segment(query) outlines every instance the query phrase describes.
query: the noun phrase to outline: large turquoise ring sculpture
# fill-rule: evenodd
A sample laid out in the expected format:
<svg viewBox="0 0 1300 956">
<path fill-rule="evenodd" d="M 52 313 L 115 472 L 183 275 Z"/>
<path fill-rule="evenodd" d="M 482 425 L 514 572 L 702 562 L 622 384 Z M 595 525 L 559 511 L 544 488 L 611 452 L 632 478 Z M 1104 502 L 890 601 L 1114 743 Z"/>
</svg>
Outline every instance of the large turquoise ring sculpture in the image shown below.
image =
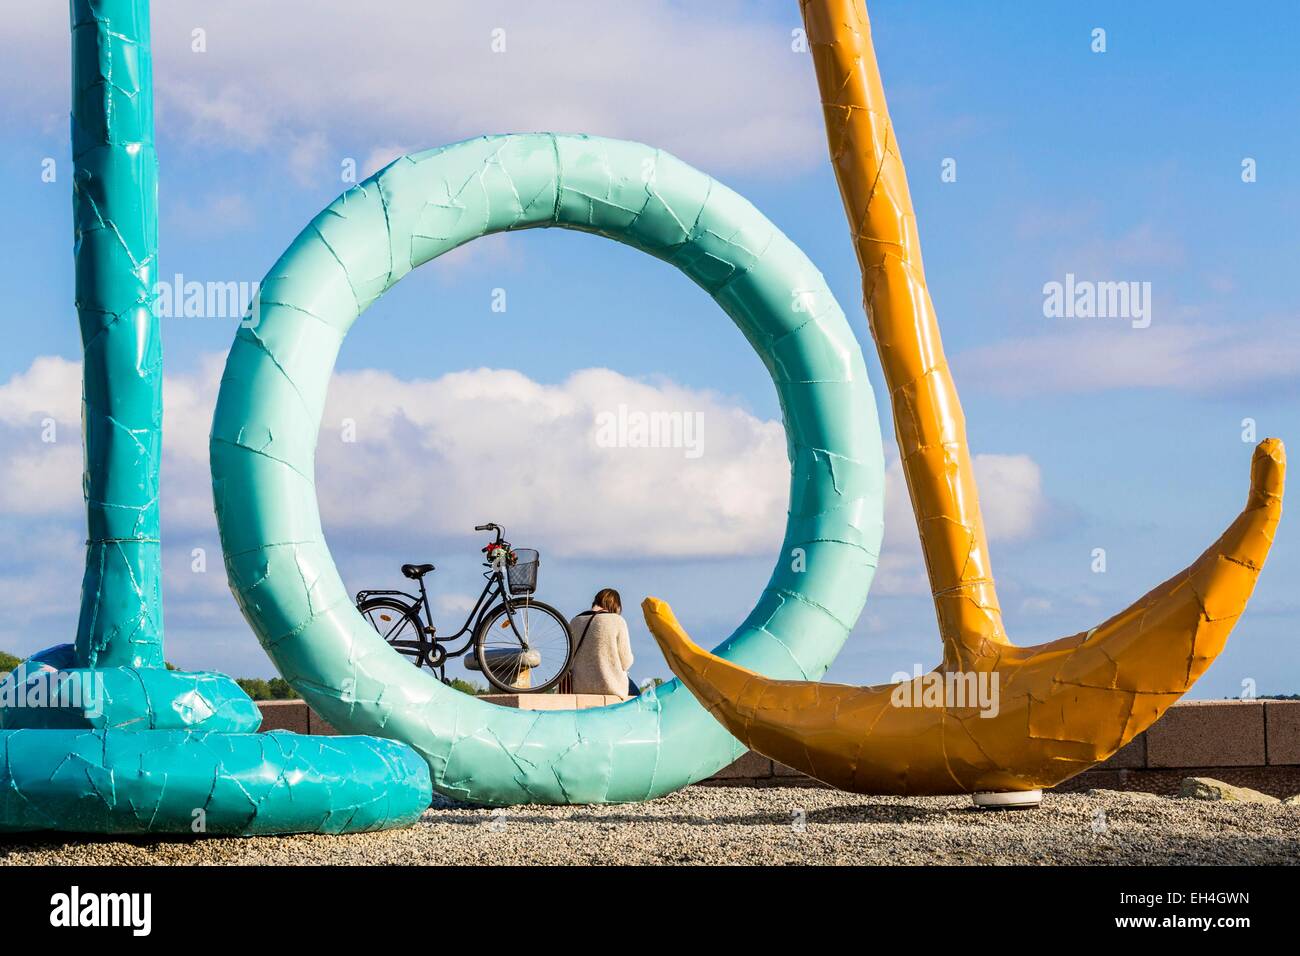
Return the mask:
<svg viewBox="0 0 1300 956">
<path fill-rule="evenodd" d="M 627 802 L 656 797 L 708 776 L 738 756 L 742 749 L 676 680 L 620 705 L 580 711 L 530 712 L 498 707 L 452 690 L 393 651 L 357 612 L 324 541 L 314 482 L 316 442 L 329 382 L 343 338 L 361 313 L 412 269 L 466 242 L 491 233 L 555 226 L 589 232 L 630 245 L 678 267 L 728 313 L 763 360 L 780 395 L 792 468 L 789 519 L 775 570 L 752 612 L 717 652 L 752 669 L 780 678 L 816 679 L 827 669 L 861 612 L 875 568 L 882 531 L 883 455 L 875 404 L 860 347 L 819 271 L 788 238 L 738 194 L 663 152 L 633 143 L 580 136 L 532 134 L 486 137 L 403 158 L 333 202 L 299 236 L 262 284 L 257 322 L 240 330 L 227 362 L 213 428 L 211 450 L 216 509 L 229 580 L 245 616 L 284 677 L 336 728 L 408 742 L 430 763 L 435 790 L 486 804 Z"/>
</svg>

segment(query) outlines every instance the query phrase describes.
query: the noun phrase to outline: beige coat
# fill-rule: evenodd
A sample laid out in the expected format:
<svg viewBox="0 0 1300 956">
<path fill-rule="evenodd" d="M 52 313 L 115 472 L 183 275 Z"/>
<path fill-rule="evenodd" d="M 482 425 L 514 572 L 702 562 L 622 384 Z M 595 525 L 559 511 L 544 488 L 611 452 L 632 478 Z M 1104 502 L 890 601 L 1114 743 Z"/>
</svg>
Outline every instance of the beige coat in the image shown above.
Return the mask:
<svg viewBox="0 0 1300 956">
<path fill-rule="evenodd" d="M 577 648 L 571 670 L 573 693 L 628 696 L 629 686 L 628 672 L 633 662 L 627 623 L 621 615 L 609 612 L 587 612 L 577 615 L 569 624 Z"/>
</svg>

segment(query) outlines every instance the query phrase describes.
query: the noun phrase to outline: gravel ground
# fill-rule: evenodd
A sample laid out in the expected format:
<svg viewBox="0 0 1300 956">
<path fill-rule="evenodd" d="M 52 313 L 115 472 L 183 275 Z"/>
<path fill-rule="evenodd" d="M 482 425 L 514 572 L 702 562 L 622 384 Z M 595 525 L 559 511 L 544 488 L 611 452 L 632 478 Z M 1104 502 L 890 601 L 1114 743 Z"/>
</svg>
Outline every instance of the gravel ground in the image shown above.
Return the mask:
<svg viewBox="0 0 1300 956">
<path fill-rule="evenodd" d="M 404 830 L 355 836 L 219 839 L 0 838 L 0 863 L 11 865 L 380 864 L 773 864 L 1221 864 L 1300 863 L 1300 807 L 1220 803 L 1101 790 L 1082 794 L 1047 794 L 1040 809 L 978 812 L 967 798 L 907 798 L 869 797 L 813 788 L 696 787 L 646 804 L 590 807 L 518 807 L 497 811 L 448 803 L 429 810 L 416 826 Z"/>
</svg>

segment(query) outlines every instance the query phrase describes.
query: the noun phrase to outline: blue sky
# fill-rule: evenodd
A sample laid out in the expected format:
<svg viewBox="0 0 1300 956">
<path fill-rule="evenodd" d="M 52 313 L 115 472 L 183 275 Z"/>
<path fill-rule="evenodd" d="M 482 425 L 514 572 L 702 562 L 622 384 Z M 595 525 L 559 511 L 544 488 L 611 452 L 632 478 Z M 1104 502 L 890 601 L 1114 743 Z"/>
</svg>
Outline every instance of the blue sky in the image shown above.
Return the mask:
<svg viewBox="0 0 1300 956">
<path fill-rule="evenodd" d="M 1212 3 L 877 2 L 870 4 L 877 47 L 919 217 L 927 272 L 982 474 L 995 572 L 1012 639 L 1029 644 L 1092 627 L 1189 563 L 1234 518 L 1244 499 L 1252 445 L 1242 440 L 1242 419 L 1293 443 L 1300 434 L 1300 332 L 1292 281 L 1300 200 L 1300 88 L 1293 54 L 1300 7 L 1232 17 Z M 502 520 L 517 543 L 543 549 L 542 597 L 572 612 L 600 585 L 619 586 L 630 605 L 649 592 L 670 600 L 699 641 L 717 642 L 744 616 L 766 579 L 780 534 L 784 476 L 775 392 L 742 337 L 704 294 L 663 264 L 594 237 L 550 231 L 482 240 L 410 277 L 365 315 L 345 344 L 322 440 L 321 500 L 332 549 L 350 586 L 396 585 L 395 566 L 411 559 L 435 561 L 443 622 L 476 590 L 474 523 Z M 861 309 L 858 274 L 825 148 L 810 59 L 792 48 L 796 3 L 589 3 L 436 5 L 396 0 L 359 22 L 350 3 L 230 0 L 216 13 L 194 0 L 171 0 L 155 10 L 164 278 L 256 282 L 304 225 L 344 187 L 340 171 L 350 158 L 367 174 L 394 156 L 485 132 L 552 128 L 637 139 L 667 148 L 743 193 L 792 237 L 822 269 L 859 332 L 882 409 L 886 400 Z M 9 606 L 0 645 L 17 653 L 72 639 L 80 574 L 76 369 L 79 352 L 72 293 L 66 12 L 54 5 L 0 31 L 0 197 L 10 226 L 0 238 L 0 265 L 10 299 L 0 381 L 0 583 Z M 272 671 L 224 588 L 203 463 L 214 374 L 235 333 L 233 318 L 163 319 L 172 404 L 165 475 L 168 657 L 181 665 L 268 676 Z M 938 660 L 938 641 L 905 497 L 894 481 L 882 577 L 831 678 L 865 683 Z M 1296 636 L 1300 535 L 1287 518 L 1246 616 L 1193 697 L 1300 691 Z M 620 403 L 702 411 L 708 449 L 697 463 L 661 452 L 595 472 L 573 411 Z M 1065 278 L 1152 283 L 1152 323 L 1044 317 L 1042 286 Z M 630 613 L 639 678 L 668 673 L 642 623 Z M 358 420 L 358 443 L 340 448 L 330 415 Z M 37 422 L 52 415 L 66 428 L 56 446 L 39 443 Z M 43 158 L 58 160 L 57 182 L 41 182 Z M 1107 550 L 1107 573 L 1090 570 L 1097 547 Z M 1093 29 L 1105 29 L 1106 52 L 1091 51 Z M 956 160 L 956 182 L 940 181 L 944 160 Z M 193 549 L 204 549 L 211 566 L 195 574 Z M 506 312 L 491 311 L 494 289 L 506 290 Z M 492 30 L 504 29 L 505 52 L 491 51 Z M 485 411 L 481 388 L 501 397 Z"/>
</svg>

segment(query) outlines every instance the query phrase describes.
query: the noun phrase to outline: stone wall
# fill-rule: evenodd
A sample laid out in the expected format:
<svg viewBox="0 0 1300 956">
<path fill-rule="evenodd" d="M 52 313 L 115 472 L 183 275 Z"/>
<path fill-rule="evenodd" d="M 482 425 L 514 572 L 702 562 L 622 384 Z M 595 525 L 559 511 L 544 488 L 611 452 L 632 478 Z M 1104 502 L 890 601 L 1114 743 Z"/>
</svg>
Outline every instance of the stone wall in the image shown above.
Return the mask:
<svg viewBox="0 0 1300 956">
<path fill-rule="evenodd" d="M 1104 763 L 1057 787 L 1068 792 L 1096 788 L 1174 793 L 1184 776 L 1208 776 L 1282 797 L 1300 793 L 1300 701 L 1233 701 L 1185 701 L 1175 705 L 1154 725 Z M 751 751 L 703 784 L 725 786 L 822 786 L 819 782 Z M 338 733 L 301 701 L 259 702 L 263 715 L 263 730 L 281 729 L 310 734 Z"/>
</svg>

